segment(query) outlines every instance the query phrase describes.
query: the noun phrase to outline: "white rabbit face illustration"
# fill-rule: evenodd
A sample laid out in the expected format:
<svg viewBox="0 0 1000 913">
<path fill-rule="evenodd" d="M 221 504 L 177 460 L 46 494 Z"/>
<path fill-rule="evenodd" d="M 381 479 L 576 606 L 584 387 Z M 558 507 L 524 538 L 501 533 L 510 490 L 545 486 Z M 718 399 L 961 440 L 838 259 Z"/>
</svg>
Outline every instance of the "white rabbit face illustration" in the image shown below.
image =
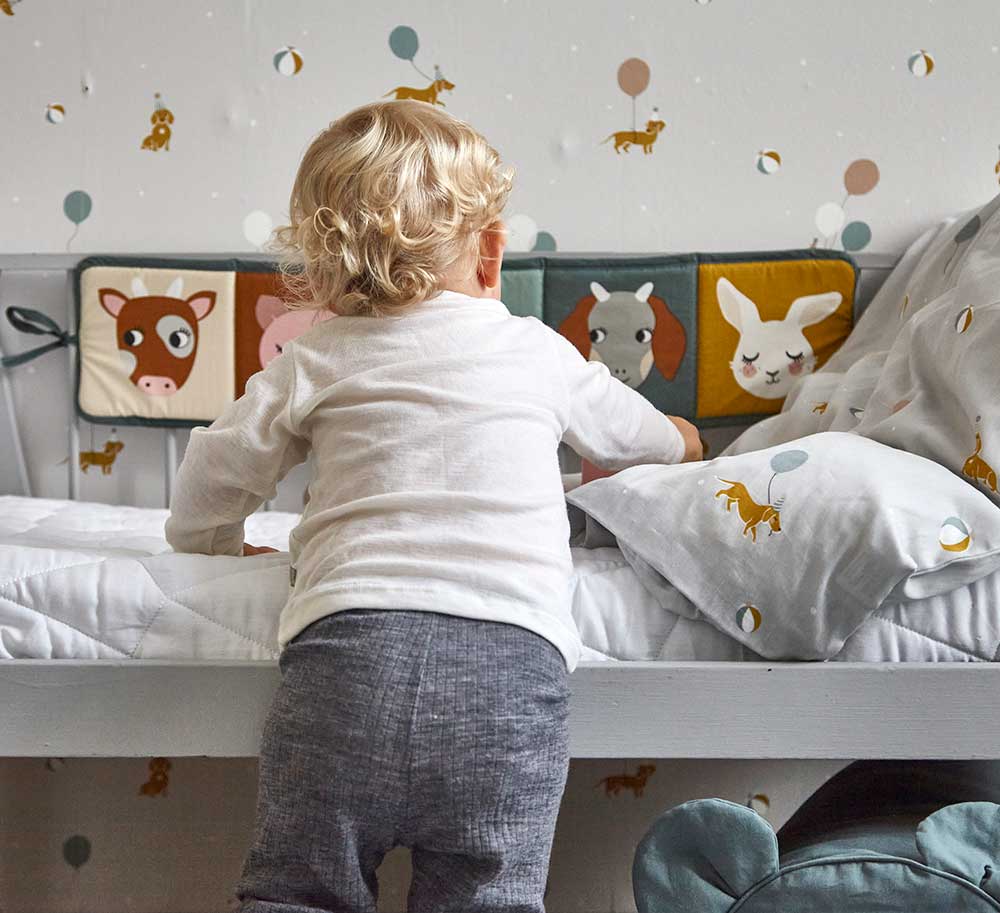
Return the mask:
<svg viewBox="0 0 1000 913">
<path fill-rule="evenodd" d="M 833 313 L 843 300 L 839 291 L 801 297 L 793 301 L 784 320 L 761 321 L 757 305 L 724 277 L 717 282 L 717 294 L 722 315 L 741 335 L 730 366 L 737 384 L 748 393 L 763 399 L 778 399 L 786 396 L 795 380 L 814 371 L 815 355 L 803 332 L 803 328 L 820 322 Z"/>
<path fill-rule="evenodd" d="M 597 300 L 589 314 L 590 360 L 603 362 L 617 379 L 632 387 L 638 387 L 648 375 L 654 363 L 652 344 L 655 326 L 655 316 L 647 300 L 654 286 L 651 282 L 644 283 L 636 292 L 619 291 L 609 292 L 596 282 L 591 282 L 591 290 Z"/>
</svg>

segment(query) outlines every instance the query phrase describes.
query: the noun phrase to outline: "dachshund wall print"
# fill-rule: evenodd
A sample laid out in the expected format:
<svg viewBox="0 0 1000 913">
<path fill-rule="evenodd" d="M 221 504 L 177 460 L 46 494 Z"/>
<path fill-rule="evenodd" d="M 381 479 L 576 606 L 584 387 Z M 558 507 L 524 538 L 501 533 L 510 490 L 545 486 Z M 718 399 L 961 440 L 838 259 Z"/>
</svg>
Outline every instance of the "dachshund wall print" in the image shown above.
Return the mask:
<svg viewBox="0 0 1000 913">
<path fill-rule="evenodd" d="M 595 785 L 604 787 L 606 796 L 615 796 L 624 790 L 631 790 L 636 799 L 643 795 L 645 784 L 656 769 L 655 765 L 649 764 L 642 764 L 637 767 L 636 775 L 627 774 L 607 776 Z"/>
<path fill-rule="evenodd" d="M 143 393 L 153 396 L 167 396 L 175 394 L 188 379 L 194 364 L 199 340 L 199 323 L 214 310 L 216 291 L 200 291 L 183 299 L 183 280 L 179 277 L 172 282 L 165 295 L 151 295 L 140 278 L 133 279 L 131 298 L 114 288 L 99 289 L 99 300 L 105 311 L 115 319 L 119 356 L 132 383 Z"/>
<path fill-rule="evenodd" d="M 614 377 L 634 388 L 640 386 L 654 366 L 668 380 L 674 380 L 685 353 L 687 343 L 684 325 L 669 309 L 664 300 L 652 295 L 653 282 L 646 282 L 635 291 L 608 291 L 597 282 L 590 282 L 591 295 L 582 298 L 558 329 L 588 360 L 604 362 Z"/>
<path fill-rule="evenodd" d="M 91 466 L 100 467 L 102 475 L 111 475 L 113 463 L 124 448 L 124 443 L 119 440 L 110 440 L 105 443 L 103 450 L 99 451 L 80 451 L 79 456 L 79 467 L 85 474 Z"/>
<path fill-rule="evenodd" d="M 152 130 L 142 141 L 141 148 L 145 150 L 156 151 L 162 150 L 169 151 L 174 115 L 163 103 L 160 93 L 155 94 L 154 110 L 150 118 Z"/>
<path fill-rule="evenodd" d="M 757 541 L 757 525 L 766 524 L 770 529 L 769 535 L 781 532 L 780 513 L 780 502 L 775 504 L 759 504 L 752 497 L 744 483 L 719 478 L 719 481 L 730 487 L 716 491 L 715 498 L 726 497 L 726 511 L 730 512 L 733 504 L 737 505 L 740 518 L 744 523 L 743 536 L 751 535 L 753 543 Z"/>
<path fill-rule="evenodd" d="M 445 91 L 451 91 L 455 90 L 455 84 L 444 77 L 439 68 L 435 66 L 435 78 L 429 86 L 422 88 L 399 86 L 386 93 L 383 97 L 393 95 L 396 100 L 411 99 L 422 101 L 435 105 L 445 106 L 443 102 L 439 100 L 438 96 Z"/>
<path fill-rule="evenodd" d="M 632 145 L 637 145 L 641 147 L 644 154 L 652 154 L 653 146 L 661 132 L 665 129 L 665 121 L 658 119 L 652 119 L 647 122 L 644 131 L 633 130 L 619 131 L 608 136 L 601 144 L 614 140 L 614 149 L 617 155 L 629 151 Z"/>
<path fill-rule="evenodd" d="M 736 383 L 746 392 L 763 399 L 785 398 L 794 380 L 814 370 L 816 361 L 813 349 L 802 331 L 804 327 L 821 322 L 836 311 L 842 300 L 841 292 L 830 292 L 799 297 L 792 302 L 784 319 L 762 321 L 756 303 L 741 292 L 726 278 L 720 277 L 717 283 L 717 296 L 722 316 L 741 334 L 730 366 Z"/>
<path fill-rule="evenodd" d="M 169 771 L 172 765 L 169 759 L 160 757 L 149 760 L 149 779 L 139 787 L 139 795 L 150 796 L 150 797 L 160 795 L 166 796 L 169 783 Z"/>
</svg>

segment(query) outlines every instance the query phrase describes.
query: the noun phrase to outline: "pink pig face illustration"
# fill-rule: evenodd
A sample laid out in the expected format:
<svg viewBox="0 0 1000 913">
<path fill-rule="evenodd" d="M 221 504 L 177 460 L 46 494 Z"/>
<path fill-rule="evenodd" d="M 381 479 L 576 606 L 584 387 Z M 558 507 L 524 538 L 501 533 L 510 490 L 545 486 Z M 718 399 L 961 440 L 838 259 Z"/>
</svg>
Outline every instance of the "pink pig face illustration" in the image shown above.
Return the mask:
<svg viewBox="0 0 1000 913">
<path fill-rule="evenodd" d="M 259 348 L 260 365 L 263 369 L 268 363 L 282 353 L 284 345 L 311 329 L 318 324 L 337 315 L 327 310 L 289 310 L 280 299 L 272 295 L 261 295 L 256 302 L 255 311 L 257 322 L 263 330 Z"/>
</svg>

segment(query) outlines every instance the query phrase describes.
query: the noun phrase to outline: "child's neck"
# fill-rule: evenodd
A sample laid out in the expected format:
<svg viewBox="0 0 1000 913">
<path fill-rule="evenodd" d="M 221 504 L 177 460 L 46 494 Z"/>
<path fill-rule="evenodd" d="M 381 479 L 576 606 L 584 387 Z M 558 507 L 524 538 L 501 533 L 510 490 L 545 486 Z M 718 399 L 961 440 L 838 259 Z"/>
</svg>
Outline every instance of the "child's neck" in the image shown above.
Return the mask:
<svg viewBox="0 0 1000 913">
<path fill-rule="evenodd" d="M 498 300 L 500 296 L 500 289 L 499 284 L 494 287 L 488 287 L 483 285 L 478 276 L 474 275 L 470 277 L 461 278 L 455 277 L 450 278 L 445 277 L 441 290 L 455 292 L 477 298 L 489 298 Z"/>
</svg>

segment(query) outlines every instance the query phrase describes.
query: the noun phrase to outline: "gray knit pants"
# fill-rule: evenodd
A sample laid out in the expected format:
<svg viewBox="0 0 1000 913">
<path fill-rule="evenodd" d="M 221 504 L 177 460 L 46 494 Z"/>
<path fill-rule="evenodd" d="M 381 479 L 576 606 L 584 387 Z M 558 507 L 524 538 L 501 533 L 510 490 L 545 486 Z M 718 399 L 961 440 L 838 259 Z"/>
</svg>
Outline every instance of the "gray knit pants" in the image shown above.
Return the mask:
<svg viewBox="0 0 1000 913">
<path fill-rule="evenodd" d="M 375 913 L 378 888 L 375 869 L 394 846 L 411 847 L 413 875 L 408 902 L 408 913 L 537 913 L 541 911 L 555 823 L 568 769 L 568 674 L 561 653 L 544 638 L 517 626 L 420 611 L 362 609 L 335 613 L 311 624 L 287 645 L 280 658 L 282 680 L 266 721 L 261 749 L 255 834 L 236 890 L 240 913 Z"/>
</svg>

